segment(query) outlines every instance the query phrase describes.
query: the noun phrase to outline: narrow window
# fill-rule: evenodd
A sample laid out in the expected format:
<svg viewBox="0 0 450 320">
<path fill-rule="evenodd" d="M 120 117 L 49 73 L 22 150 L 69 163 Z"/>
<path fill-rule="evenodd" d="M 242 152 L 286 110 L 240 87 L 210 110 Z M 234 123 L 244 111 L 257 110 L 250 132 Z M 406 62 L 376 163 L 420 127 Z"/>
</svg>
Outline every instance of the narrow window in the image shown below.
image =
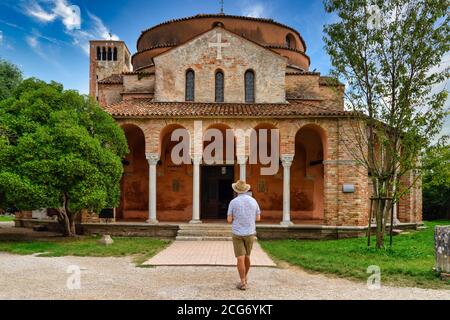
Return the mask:
<svg viewBox="0 0 450 320">
<path fill-rule="evenodd" d="M 102 49 L 102 61 L 106 61 L 107 60 L 107 56 L 106 49 L 104 46 Z"/>
<path fill-rule="evenodd" d="M 117 47 L 114 47 L 113 58 L 114 61 L 117 61 L 118 59 L 118 51 Z"/>
<path fill-rule="evenodd" d="M 192 70 L 188 70 L 186 74 L 186 95 L 185 100 L 188 101 L 194 101 L 195 99 L 195 72 Z"/>
<path fill-rule="evenodd" d="M 289 36 L 288 37 L 287 35 L 286 40 L 285 46 L 288 48 L 292 47 L 291 46 L 291 40 Z"/>
<path fill-rule="evenodd" d="M 286 37 L 285 47 L 287 48 L 296 49 L 295 39 L 293 35 L 292 34 L 288 34 Z"/>
<path fill-rule="evenodd" d="M 248 103 L 254 103 L 255 101 L 255 76 L 253 71 L 249 70 L 245 73 L 245 102 Z"/>
<path fill-rule="evenodd" d="M 97 60 L 100 61 L 102 57 L 101 54 L 101 48 L 99 47 L 97 47 Z"/>
<path fill-rule="evenodd" d="M 220 102 L 224 102 L 224 75 L 222 71 L 217 71 L 215 77 L 215 102 L 222 103 Z"/>
<path fill-rule="evenodd" d="M 113 59 L 112 54 L 112 48 L 108 48 L 108 61 L 112 61 L 112 57 Z"/>
</svg>

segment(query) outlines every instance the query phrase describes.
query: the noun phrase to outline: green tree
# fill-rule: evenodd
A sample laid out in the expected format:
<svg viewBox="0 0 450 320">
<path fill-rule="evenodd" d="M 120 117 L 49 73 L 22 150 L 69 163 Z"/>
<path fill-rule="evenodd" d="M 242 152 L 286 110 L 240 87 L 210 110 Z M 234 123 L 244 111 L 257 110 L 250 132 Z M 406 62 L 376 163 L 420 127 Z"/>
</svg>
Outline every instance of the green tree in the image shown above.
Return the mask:
<svg viewBox="0 0 450 320">
<path fill-rule="evenodd" d="M 348 148 L 362 166 L 369 171 L 373 187 L 373 196 L 381 200 L 374 202 L 374 209 L 377 225 L 377 247 L 384 247 L 384 237 L 390 209 L 413 185 L 402 185 L 400 181 L 401 177 L 411 171 L 420 172 L 420 158 L 423 151 L 440 131 L 445 114 L 444 105 L 448 93 L 444 91 L 433 94 L 432 87 L 448 78 L 448 69 L 440 68 L 443 56 L 450 48 L 450 29 L 447 0 L 324 0 L 325 7 L 328 12 L 337 15 L 339 21 L 325 26 L 325 44 L 333 65 L 333 74 L 347 84 L 346 96 L 346 105 L 355 112 L 357 119 L 353 132 L 348 138 L 356 142 L 354 147 Z"/>
<path fill-rule="evenodd" d="M 445 141 L 430 148 L 427 151 L 423 160 L 423 165 L 424 169 L 423 176 L 423 199 L 424 217 L 431 220 L 436 219 L 450 219 L 450 145 Z"/>
<path fill-rule="evenodd" d="M 74 91 L 64 91 L 62 85 L 55 83 L 47 83 L 34 79 L 27 79 L 17 88 L 12 97 L 0 102 L 0 206 L 16 206 L 22 210 L 30 210 L 38 208 L 54 208 L 58 210 L 58 218 L 67 237 L 75 235 L 75 219 L 82 209 L 87 209 L 96 212 L 104 207 L 116 207 L 119 201 L 120 181 L 123 170 L 121 160 L 128 150 L 124 133 L 111 116 L 103 111 L 93 100 Z"/>
<path fill-rule="evenodd" d="M 22 72 L 14 65 L 4 60 L 0 59 L 0 101 L 7 98 L 11 96 L 12 92 L 15 90 L 22 80 Z"/>
</svg>

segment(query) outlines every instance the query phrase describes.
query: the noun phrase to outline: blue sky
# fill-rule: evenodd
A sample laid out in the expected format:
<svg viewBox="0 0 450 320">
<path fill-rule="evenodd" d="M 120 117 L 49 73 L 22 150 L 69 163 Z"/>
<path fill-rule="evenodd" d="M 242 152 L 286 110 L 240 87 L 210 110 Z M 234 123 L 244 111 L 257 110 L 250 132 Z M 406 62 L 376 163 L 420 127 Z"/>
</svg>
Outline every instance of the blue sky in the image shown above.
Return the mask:
<svg viewBox="0 0 450 320">
<path fill-rule="evenodd" d="M 167 20 L 204 13 L 219 13 L 221 0 L 64 0 L 0 0 L 0 57 L 16 64 L 22 69 L 26 77 L 32 76 L 48 81 L 53 80 L 64 84 L 65 88 L 75 89 L 88 94 L 89 86 L 89 61 L 87 53 L 88 41 L 94 39 L 108 39 L 111 32 L 113 38 L 125 41 L 132 53 L 136 52 L 136 41 L 142 31 L 154 25 Z M 333 22 L 335 17 L 326 13 L 323 8 L 322 0 L 224 0 L 226 14 L 271 18 L 294 28 L 300 32 L 307 44 L 307 53 L 311 58 L 311 70 L 315 69 L 325 75 L 330 72 L 330 61 L 323 48 L 323 25 Z M 443 131 L 450 135 L 450 116 Z M 448 53 L 445 58 L 447 67 L 450 59 Z M 448 83 L 444 85 L 448 90 Z"/>
<path fill-rule="evenodd" d="M 220 0 L 126 0 L 1 0 L 0 5 L 0 57 L 11 61 L 20 66 L 26 76 L 34 76 L 47 81 L 53 80 L 63 83 L 66 88 L 76 89 L 83 93 L 88 93 L 88 66 L 87 45 L 89 40 L 108 38 L 110 32 L 117 38 L 126 42 L 133 54 L 136 50 L 136 41 L 142 31 L 154 25 L 167 20 L 203 13 L 216 13 L 220 11 Z M 321 0 L 304 1 L 294 0 L 225 0 L 225 13 L 230 14 L 272 18 L 278 21 L 289 25 L 300 31 L 308 46 L 308 53 L 312 59 L 312 69 L 316 69 L 324 74 L 329 72 L 330 65 L 329 60 L 323 49 L 322 34 L 323 25 L 332 19 L 324 12 Z M 71 5 L 79 6 L 80 12 L 73 12 Z"/>
</svg>

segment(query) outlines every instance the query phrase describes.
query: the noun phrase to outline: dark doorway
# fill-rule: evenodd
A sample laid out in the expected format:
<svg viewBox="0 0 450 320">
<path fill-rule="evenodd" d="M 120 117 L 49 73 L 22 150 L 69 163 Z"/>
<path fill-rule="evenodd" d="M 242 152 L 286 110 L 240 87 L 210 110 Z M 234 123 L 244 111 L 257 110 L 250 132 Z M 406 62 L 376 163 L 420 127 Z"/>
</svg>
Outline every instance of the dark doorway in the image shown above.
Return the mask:
<svg viewBox="0 0 450 320">
<path fill-rule="evenodd" d="M 227 215 L 228 206 L 233 197 L 233 191 L 231 186 L 234 181 L 234 166 L 204 166 L 202 169 L 202 194 L 201 219 L 226 219 Z"/>
</svg>

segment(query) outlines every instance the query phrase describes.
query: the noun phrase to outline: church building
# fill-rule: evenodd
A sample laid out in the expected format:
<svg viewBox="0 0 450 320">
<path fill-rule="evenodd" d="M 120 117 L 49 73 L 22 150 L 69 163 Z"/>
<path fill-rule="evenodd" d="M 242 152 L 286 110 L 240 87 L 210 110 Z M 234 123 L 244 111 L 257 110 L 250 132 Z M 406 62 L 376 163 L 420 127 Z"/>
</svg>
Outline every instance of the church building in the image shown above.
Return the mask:
<svg viewBox="0 0 450 320">
<path fill-rule="evenodd" d="M 367 226 L 371 192 L 369 173 L 351 156 L 348 146 L 354 144 L 350 133 L 356 119 L 344 107 L 344 85 L 315 71 L 310 71 L 311 58 L 307 53 L 307 46 L 300 32 L 286 25 L 267 19 L 217 14 L 204 14 L 168 21 L 143 31 L 137 41 L 137 51 L 133 55 L 123 41 L 90 41 L 90 93 L 124 130 L 131 151 L 123 161 L 124 171 L 122 180 L 120 205 L 116 210 L 116 221 L 159 223 L 169 222 L 192 223 L 225 222 L 228 204 L 233 197 L 231 184 L 240 178 L 252 186 L 251 193 L 261 206 L 263 223 L 282 225 Z M 232 158 L 222 162 L 206 163 L 201 153 L 212 141 L 205 137 L 208 128 L 225 133 L 231 130 L 255 130 L 258 142 L 264 132 L 278 132 L 279 140 L 267 139 L 269 150 L 274 142 L 277 146 L 277 171 L 270 175 L 261 174 L 264 163 L 250 163 L 252 147 L 236 148 Z M 419 185 L 405 195 L 395 209 L 395 215 L 399 222 L 416 223 L 421 221 L 421 189 Z M 173 140 L 173 131 L 184 128 L 189 134 L 188 163 L 177 163 L 171 155 L 178 142 Z M 404 183 L 410 183 L 415 178 L 412 174 L 404 179 Z M 228 145 L 224 140 L 224 151 Z"/>
</svg>

